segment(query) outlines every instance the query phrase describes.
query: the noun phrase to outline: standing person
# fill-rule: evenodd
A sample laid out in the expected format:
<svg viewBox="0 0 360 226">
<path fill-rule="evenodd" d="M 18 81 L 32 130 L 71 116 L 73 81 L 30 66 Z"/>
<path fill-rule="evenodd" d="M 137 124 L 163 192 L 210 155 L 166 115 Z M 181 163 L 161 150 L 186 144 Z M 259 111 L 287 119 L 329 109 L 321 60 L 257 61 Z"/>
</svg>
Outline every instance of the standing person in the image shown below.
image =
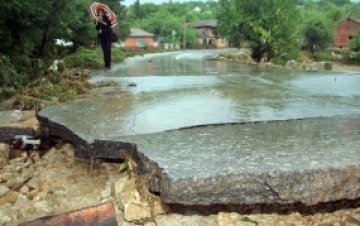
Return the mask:
<svg viewBox="0 0 360 226">
<path fill-rule="evenodd" d="M 111 23 L 108 17 L 103 9 L 98 10 L 98 17 L 96 20 L 96 28 L 98 31 L 98 37 L 100 41 L 101 47 L 103 52 L 103 56 L 105 65 L 105 70 L 110 70 L 111 68 L 111 33 L 112 35 L 111 27 Z"/>
</svg>

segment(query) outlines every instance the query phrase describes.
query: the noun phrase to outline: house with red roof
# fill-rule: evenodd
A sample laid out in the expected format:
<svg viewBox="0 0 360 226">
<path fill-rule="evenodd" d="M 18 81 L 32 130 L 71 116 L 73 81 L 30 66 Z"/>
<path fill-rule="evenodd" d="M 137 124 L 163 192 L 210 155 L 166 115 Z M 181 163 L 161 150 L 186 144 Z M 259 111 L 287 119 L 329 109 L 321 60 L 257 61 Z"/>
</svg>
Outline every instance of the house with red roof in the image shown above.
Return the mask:
<svg viewBox="0 0 360 226">
<path fill-rule="evenodd" d="M 334 46 L 337 47 L 341 48 L 346 47 L 349 45 L 351 40 L 360 27 L 360 20 L 354 19 L 349 17 L 349 18 L 346 19 L 342 21 L 335 27 L 334 31 L 335 35 Z"/>
<path fill-rule="evenodd" d="M 157 47 L 156 44 L 156 42 L 154 40 L 155 35 L 144 30 L 139 28 L 132 28 L 131 27 L 129 36 L 125 39 L 124 43 L 122 44 L 124 48 L 131 49 L 136 49 L 143 48 L 145 49 Z"/>
</svg>

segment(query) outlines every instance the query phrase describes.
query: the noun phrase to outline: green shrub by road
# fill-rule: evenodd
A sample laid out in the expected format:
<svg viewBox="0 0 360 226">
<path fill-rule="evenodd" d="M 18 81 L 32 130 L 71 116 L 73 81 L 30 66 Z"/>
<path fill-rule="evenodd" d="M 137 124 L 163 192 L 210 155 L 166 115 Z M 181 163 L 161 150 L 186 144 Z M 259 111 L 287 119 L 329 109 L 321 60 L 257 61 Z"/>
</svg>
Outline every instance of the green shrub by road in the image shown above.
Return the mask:
<svg viewBox="0 0 360 226">
<path fill-rule="evenodd" d="M 63 58 L 64 63 L 58 63 L 58 72 L 53 72 L 44 67 L 34 79 L 29 79 L 29 76 L 18 74 L 8 58 L 4 57 L 0 57 L 0 69 L 1 75 L 0 82 L 3 88 L 0 88 L 0 101 L 14 96 L 12 103 L 10 107 L 20 109 L 31 109 L 39 105 L 44 106 L 55 104 L 59 102 L 64 102 L 74 100 L 81 94 L 88 92 L 91 87 L 86 78 L 92 70 L 103 68 L 103 55 L 100 48 L 88 49 L 84 48 L 80 48 L 74 53 Z M 112 48 L 112 62 L 117 63 L 122 62 L 128 56 L 133 55 L 125 50 L 117 48 Z"/>
<path fill-rule="evenodd" d="M 95 69 L 99 69 L 103 67 L 103 55 L 100 47 L 92 49 L 80 48 L 74 53 L 65 57 L 64 60 L 65 66 L 69 68 L 82 68 Z M 126 51 L 126 50 L 118 48 L 112 48 L 112 62 L 114 63 L 118 63 L 123 61 L 127 56 L 132 55 Z"/>
</svg>

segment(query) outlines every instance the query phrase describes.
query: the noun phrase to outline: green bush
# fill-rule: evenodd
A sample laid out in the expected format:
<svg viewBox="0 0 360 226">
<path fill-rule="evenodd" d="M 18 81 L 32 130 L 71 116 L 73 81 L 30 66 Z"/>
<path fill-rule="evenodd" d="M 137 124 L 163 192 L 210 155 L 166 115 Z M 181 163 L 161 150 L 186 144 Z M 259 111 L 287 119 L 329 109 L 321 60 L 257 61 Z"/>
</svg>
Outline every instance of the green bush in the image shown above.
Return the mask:
<svg viewBox="0 0 360 226">
<path fill-rule="evenodd" d="M 48 78 L 51 83 L 56 84 L 60 83 L 61 81 L 61 77 L 60 73 L 56 72 L 52 72 L 54 73 L 49 74 L 49 77 Z"/>
<path fill-rule="evenodd" d="M 316 61 L 332 61 L 333 59 L 331 53 L 332 52 L 326 51 L 318 51 L 320 52 L 315 52 L 313 56 L 314 57 Z"/>
<path fill-rule="evenodd" d="M 314 12 L 310 11 L 306 16 L 305 14 L 304 20 L 302 24 L 301 33 L 303 37 L 303 41 L 302 46 L 310 52 L 312 53 L 326 49 L 332 42 L 333 39 L 331 27 L 333 26 L 331 21 L 324 15 Z"/>
<path fill-rule="evenodd" d="M 16 91 L 14 87 L 8 87 L 10 88 L 4 87 L 6 88 L 0 88 L 0 100 L 2 100 L 10 97 L 14 95 L 15 95 Z"/>
<path fill-rule="evenodd" d="M 63 94 L 59 96 L 59 102 L 63 102 L 75 100 L 77 96 L 77 91 L 73 89 L 70 89 L 68 90 Z"/>
<path fill-rule="evenodd" d="M 28 96 L 24 96 L 18 95 L 20 96 L 16 96 L 14 103 L 14 107 L 24 109 L 22 110 L 27 110 L 35 108 L 33 107 L 35 106 L 40 106 L 44 101 L 40 99 Z"/>
<path fill-rule="evenodd" d="M 64 60 L 66 67 L 73 68 L 77 67 L 86 68 L 101 68 L 103 64 L 102 61 L 102 54 L 100 49 L 99 48 L 93 49 L 79 48 L 76 52 L 72 54 L 65 57 Z"/>
<path fill-rule="evenodd" d="M 354 63 L 359 64 L 360 62 L 360 51 L 358 52 L 351 52 L 349 55 L 348 60 L 350 63 Z"/>
<path fill-rule="evenodd" d="M 15 94 L 16 89 L 18 89 L 22 87 L 29 82 L 28 77 L 18 73 L 11 62 L 10 61 L 9 57 L 1 55 L 0 56 L 0 88 L 0 100 L 2 100 L 8 98 Z"/>
<path fill-rule="evenodd" d="M 351 41 L 350 46 L 352 50 L 356 51 L 360 51 L 360 29 L 358 29 L 358 30 L 354 35 Z"/>
<path fill-rule="evenodd" d="M 64 62 L 66 67 L 73 68 L 77 67 L 86 68 L 91 68 L 95 69 L 102 68 L 104 63 L 103 62 L 103 54 L 101 50 L 101 48 L 89 49 L 83 48 L 79 48 L 76 52 L 64 58 Z M 118 48 L 112 48 L 112 62 L 116 63 L 121 62 L 126 58 L 129 54 L 126 50 Z"/>
<path fill-rule="evenodd" d="M 113 48 L 112 51 L 112 61 L 113 63 L 117 63 L 121 62 L 127 57 L 131 55 L 130 53 L 123 49 L 117 48 Z"/>
<path fill-rule="evenodd" d="M 66 68 L 64 62 L 59 62 L 58 65 L 58 72 L 62 73 L 63 72 L 64 72 Z"/>
</svg>

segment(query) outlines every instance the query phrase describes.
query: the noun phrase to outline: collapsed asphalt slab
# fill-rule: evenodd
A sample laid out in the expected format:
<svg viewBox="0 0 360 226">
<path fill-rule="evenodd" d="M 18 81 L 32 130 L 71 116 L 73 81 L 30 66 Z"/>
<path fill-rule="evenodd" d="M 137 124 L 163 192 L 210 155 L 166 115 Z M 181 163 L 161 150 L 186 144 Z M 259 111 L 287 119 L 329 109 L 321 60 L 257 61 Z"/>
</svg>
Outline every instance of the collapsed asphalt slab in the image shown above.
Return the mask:
<svg viewBox="0 0 360 226">
<path fill-rule="evenodd" d="M 35 114 L 36 113 L 28 112 L 24 112 L 16 110 L 12 111 L 0 111 L 0 142 L 8 143 L 10 139 L 11 139 L 16 135 L 27 135 L 32 136 L 36 133 L 35 132 L 36 127 L 33 122 L 28 122 L 32 120 L 31 119 Z"/>
<path fill-rule="evenodd" d="M 288 204 L 301 203 L 308 205 L 345 199 L 355 199 L 360 197 L 360 116 L 348 117 L 336 117 L 263 123 L 211 126 L 173 131 L 162 133 L 125 138 L 120 140 L 137 143 L 139 159 L 143 167 L 150 167 L 143 171 L 149 171 L 155 168 L 158 172 L 158 187 L 154 189 L 159 192 L 164 202 L 191 205 L 228 204 L 250 204 L 273 203 Z"/>
<path fill-rule="evenodd" d="M 112 140 L 103 140 L 99 139 L 87 140 L 67 128 L 40 115 L 39 120 L 48 124 L 50 131 L 75 143 L 77 156 L 82 157 L 94 156 L 100 158 L 122 158 L 121 150 L 126 149 L 133 155 L 139 166 L 139 173 L 156 173 L 150 182 L 151 191 L 158 192 L 165 203 L 189 205 L 237 204 L 243 205 L 262 204 L 293 204 L 300 203 L 309 205 L 346 199 L 358 199 L 360 191 L 360 116 L 339 116 L 298 120 L 205 126 L 150 134 L 121 136 L 112 136 Z"/>
<path fill-rule="evenodd" d="M 77 158 L 91 158 L 122 159 L 122 150 L 128 150 L 137 161 L 139 173 L 155 176 L 150 179 L 151 190 L 159 193 L 165 203 L 192 205 L 277 203 L 284 204 L 300 203 L 310 205 L 338 200 L 359 198 L 359 148 L 360 91 L 358 87 L 360 77 L 358 72 L 335 73 L 319 72 L 298 72 L 246 67 L 234 63 L 209 61 L 204 59 L 215 52 L 199 50 L 195 51 L 153 55 L 130 59 L 114 68 L 110 73 L 99 73 L 90 80 L 94 82 L 114 81 L 120 84 L 116 88 L 96 89 L 93 96 L 85 100 L 45 108 L 38 115 L 38 119 L 50 129 L 50 133 L 74 144 Z M 196 125 L 223 124 L 196 128 Z M 189 129 L 177 130 L 185 127 Z"/>
</svg>

